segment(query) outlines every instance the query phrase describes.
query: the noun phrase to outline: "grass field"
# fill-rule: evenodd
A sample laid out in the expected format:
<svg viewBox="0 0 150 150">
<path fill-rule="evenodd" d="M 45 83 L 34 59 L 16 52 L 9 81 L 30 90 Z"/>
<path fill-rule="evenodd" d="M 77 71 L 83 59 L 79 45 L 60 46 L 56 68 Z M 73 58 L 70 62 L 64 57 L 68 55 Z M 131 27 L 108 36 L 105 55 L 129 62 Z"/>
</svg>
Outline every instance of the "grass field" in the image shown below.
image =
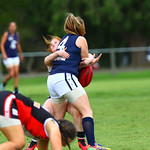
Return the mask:
<svg viewBox="0 0 150 150">
<path fill-rule="evenodd" d="M 150 71 L 145 71 L 143 72 L 133 72 L 119 73 L 113 78 L 110 74 L 106 73 L 99 73 L 95 74 L 92 82 L 89 87 L 86 88 L 92 108 L 94 113 L 95 123 L 95 129 L 96 141 L 104 146 L 112 148 L 112 150 L 150 150 Z M 42 77 L 28 78 L 20 78 L 20 90 L 24 95 L 29 96 L 34 100 L 39 101 L 42 105 L 48 94 L 46 83 L 47 76 Z M 76 140 L 72 144 L 72 150 L 76 150 L 79 149 Z M 6 88 L 9 90 L 13 90 L 12 83 L 11 81 Z M 0 144 L 6 140 L 0 132 Z M 68 114 L 67 118 L 71 120 L 72 119 Z M 28 144 L 29 140 L 31 140 L 28 137 L 26 143 Z M 65 147 L 64 150 L 68 150 Z"/>
</svg>

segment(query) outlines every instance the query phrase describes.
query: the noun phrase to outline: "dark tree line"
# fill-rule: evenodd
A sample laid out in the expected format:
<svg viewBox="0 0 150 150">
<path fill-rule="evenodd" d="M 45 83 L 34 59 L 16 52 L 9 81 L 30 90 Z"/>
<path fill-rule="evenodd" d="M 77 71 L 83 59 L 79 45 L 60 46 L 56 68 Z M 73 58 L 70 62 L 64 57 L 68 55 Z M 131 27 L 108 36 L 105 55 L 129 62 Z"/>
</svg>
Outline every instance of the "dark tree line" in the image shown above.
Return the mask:
<svg viewBox="0 0 150 150">
<path fill-rule="evenodd" d="M 97 48 L 116 47 L 139 46 L 146 46 L 149 44 L 150 34 L 150 5 L 149 0 L 87 0 L 25 0 L 24 1 L 18 0 L 14 0 L 10 1 L 0 0 L 0 37 L 7 28 L 9 22 L 13 20 L 17 22 L 23 44 L 24 49 L 27 51 L 36 51 L 40 50 L 43 46 L 42 35 L 46 35 L 49 34 L 53 35 L 57 35 L 61 37 L 65 34 L 63 28 L 66 13 L 71 12 L 82 17 L 85 21 L 87 33 L 86 36 L 89 44 L 89 48 Z"/>
</svg>

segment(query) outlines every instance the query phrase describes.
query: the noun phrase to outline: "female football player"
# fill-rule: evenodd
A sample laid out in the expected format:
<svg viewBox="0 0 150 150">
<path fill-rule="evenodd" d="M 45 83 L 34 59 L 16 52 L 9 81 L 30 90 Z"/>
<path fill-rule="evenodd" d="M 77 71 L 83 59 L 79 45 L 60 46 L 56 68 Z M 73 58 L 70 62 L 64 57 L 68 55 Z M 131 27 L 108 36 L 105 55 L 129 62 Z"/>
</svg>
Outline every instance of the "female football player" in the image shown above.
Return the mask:
<svg viewBox="0 0 150 150">
<path fill-rule="evenodd" d="M 81 115 L 73 105 L 67 101 L 63 102 L 62 103 L 62 109 L 58 111 L 56 107 L 54 111 L 53 109 L 52 102 L 51 98 L 48 98 L 44 104 L 43 107 L 47 110 L 52 114 L 53 114 L 55 119 L 63 119 L 65 115 L 66 111 L 71 115 L 72 115 L 75 126 L 77 130 L 77 134 L 79 147 L 83 150 L 86 150 L 87 148 L 87 143 L 85 141 L 85 137 L 82 125 L 82 119 Z M 43 37 L 45 42 L 47 45 L 48 46 L 47 49 L 50 53 L 55 53 L 57 49 L 57 47 L 61 39 L 59 37 L 55 36 L 50 36 L 49 35 L 50 39 L 45 39 L 47 38 Z M 35 150 L 33 149 L 37 146 L 36 144 L 36 140 L 34 139 L 32 139 L 32 141 L 26 149 L 27 150 Z M 48 72 L 50 72 L 52 65 L 46 67 L 48 67 Z M 57 113 L 58 112 L 60 113 Z"/>
<path fill-rule="evenodd" d="M 105 148 L 95 143 L 94 128 L 93 113 L 90 106 L 87 95 L 85 91 L 77 79 L 78 77 L 80 62 L 84 66 L 88 66 L 93 64 L 93 62 L 89 61 L 90 60 L 86 58 L 89 58 L 88 47 L 86 39 L 83 37 L 85 33 L 85 29 L 84 22 L 80 17 L 76 17 L 72 14 L 69 14 L 66 19 L 64 27 L 64 29 L 67 34 L 67 35 L 63 37 L 58 46 L 56 52 L 50 55 L 45 58 L 45 64 L 49 66 L 53 63 L 53 66 L 47 81 L 48 88 L 52 99 L 53 105 L 54 110 L 61 110 L 62 108 L 62 102 L 66 100 L 66 99 L 81 113 L 82 117 L 82 121 L 84 132 L 87 138 L 89 146 L 88 145 L 88 150 L 97 149 L 102 149 L 109 150 L 109 148 Z M 85 60 L 82 63 L 81 60 Z"/>
<path fill-rule="evenodd" d="M 14 92 L 18 93 L 18 88 L 19 68 L 20 60 L 22 61 L 23 61 L 23 55 L 21 46 L 19 38 L 19 34 L 17 33 L 16 32 L 17 27 L 15 22 L 10 22 L 8 29 L 8 31 L 3 34 L 1 41 L 1 53 L 2 51 L 4 65 L 5 65 L 8 71 L 8 75 L 6 77 L 4 81 L 1 85 L 1 89 L 3 92 L 8 81 L 12 78 L 14 78 Z M 18 53 L 19 51 L 20 55 L 20 59 L 19 60 Z"/>
<path fill-rule="evenodd" d="M 7 142 L 0 144 L 0 150 L 20 150 L 24 147 L 25 143 L 25 140 L 24 133 L 30 137 L 34 137 L 38 139 L 38 149 L 41 150 L 48 150 L 48 144 L 50 140 L 52 150 L 62 150 L 62 145 L 64 146 L 68 145 L 69 149 L 70 147 L 69 143 L 75 138 L 76 134 L 76 130 L 74 126 L 70 121 L 64 120 L 58 120 L 58 121 L 53 118 L 51 114 L 41 107 L 39 103 L 32 101 L 31 99 L 24 96 L 20 94 L 13 94 L 12 92 L 6 91 L 2 91 L 0 94 L 1 103 L 0 104 L 0 129 L 4 135 L 5 135 L 8 140 Z"/>
</svg>

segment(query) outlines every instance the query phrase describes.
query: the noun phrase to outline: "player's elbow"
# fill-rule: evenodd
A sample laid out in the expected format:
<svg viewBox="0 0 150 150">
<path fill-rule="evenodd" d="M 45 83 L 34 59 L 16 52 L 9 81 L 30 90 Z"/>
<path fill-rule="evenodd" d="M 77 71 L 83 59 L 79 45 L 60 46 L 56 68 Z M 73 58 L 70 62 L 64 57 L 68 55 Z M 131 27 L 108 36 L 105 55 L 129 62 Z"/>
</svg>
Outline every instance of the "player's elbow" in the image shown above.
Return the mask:
<svg viewBox="0 0 150 150">
<path fill-rule="evenodd" d="M 44 60 L 44 64 L 47 66 L 51 65 L 50 64 L 48 59 L 47 56 Z"/>
</svg>

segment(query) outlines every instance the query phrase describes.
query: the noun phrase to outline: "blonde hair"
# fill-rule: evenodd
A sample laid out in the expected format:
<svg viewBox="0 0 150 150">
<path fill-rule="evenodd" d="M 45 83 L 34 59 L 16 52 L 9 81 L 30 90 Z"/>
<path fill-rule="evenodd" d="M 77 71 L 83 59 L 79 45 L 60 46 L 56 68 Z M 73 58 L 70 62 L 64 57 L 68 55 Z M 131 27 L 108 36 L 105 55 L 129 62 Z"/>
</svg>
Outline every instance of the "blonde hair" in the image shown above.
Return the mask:
<svg viewBox="0 0 150 150">
<path fill-rule="evenodd" d="M 71 13 L 69 13 L 65 21 L 64 27 L 64 31 L 67 33 L 74 34 L 81 36 L 84 36 L 86 32 L 85 31 L 85 26 L 84 22 L 80 17 L 76 17 Z"/>
<path fill-rule="evenodd" d="M 46 50 L 49 52 L 52 52 L 51 47 L 50 49 L 51 43 L 51 42 L 53 39 L 57 39 L 57 40 L 61 41 L 61 38 L 57 36 L 54 36 L 48 35 L 48 37 L 47 39 L 44 35 L 43 38 L 47 46 Z"/>
</svg>

